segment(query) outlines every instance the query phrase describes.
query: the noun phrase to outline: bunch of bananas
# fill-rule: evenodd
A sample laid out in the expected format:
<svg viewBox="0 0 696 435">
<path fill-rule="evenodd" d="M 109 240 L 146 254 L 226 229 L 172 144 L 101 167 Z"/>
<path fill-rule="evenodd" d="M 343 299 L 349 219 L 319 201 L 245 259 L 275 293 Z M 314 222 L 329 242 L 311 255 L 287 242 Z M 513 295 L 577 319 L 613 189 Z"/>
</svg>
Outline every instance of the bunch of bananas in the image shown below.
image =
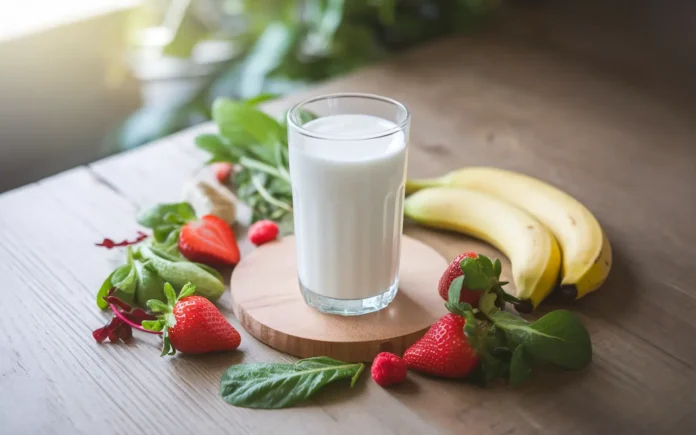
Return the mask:
<svg viewBox="0 0 696 435">
<path fill-rule="evenodd" d="M 606 235 L 597 220 L 588 209 L 570 195 L 544 182 L 519 173 L 494 168 L 472 167 L 458 170 L 437 179 L 407 180 L 406 191 L 410 195 L 405 202 L 405 216 L 426 226 L 457 231 L 485 241 L 502 251 L 510 260 L 518 298 L 525 302 L 517 310 L 532 310 L 553 291 L 560 279 L 560 293 L 567 298 L 578 299 L 599 288 L 608 276 L 612 261 L 612 250 Z"/>
</svg>

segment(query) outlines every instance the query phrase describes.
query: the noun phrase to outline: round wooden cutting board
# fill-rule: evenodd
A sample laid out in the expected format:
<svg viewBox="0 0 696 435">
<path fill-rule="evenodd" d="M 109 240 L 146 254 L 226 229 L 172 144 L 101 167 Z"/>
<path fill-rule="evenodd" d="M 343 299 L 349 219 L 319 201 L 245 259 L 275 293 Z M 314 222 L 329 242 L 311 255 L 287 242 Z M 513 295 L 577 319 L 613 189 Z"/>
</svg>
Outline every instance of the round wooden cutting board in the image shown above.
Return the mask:
<svg viewBox="0 0 696 435">
<path fill-rule="evenodd" d="M 335 315 L 324 314 L 305 304 L 299 288 L 296 270 L 295 239 L 290 236 L 278 241 L 261 246 L 241 261 L 235 268 L 231 278 L 231 289 L 234 313 L 248 332 L 264 343 L 278 350 L 299 357 L 327 356 L 344 361 L 355 362 L 371 361 L 378 352 L 387 351 L 401 355 L 405 349 L 419 339 L 435 321 L 445 313 L 444 301 L 440 298 L 437 289 L 438 281 L 447 264 L 444 258 L 430 247 L 414 239 L 403 235 L 402 246 L 399 292 L 392 303 L 381 311 L 361 316 L 346 317 Z"/>
</svg>

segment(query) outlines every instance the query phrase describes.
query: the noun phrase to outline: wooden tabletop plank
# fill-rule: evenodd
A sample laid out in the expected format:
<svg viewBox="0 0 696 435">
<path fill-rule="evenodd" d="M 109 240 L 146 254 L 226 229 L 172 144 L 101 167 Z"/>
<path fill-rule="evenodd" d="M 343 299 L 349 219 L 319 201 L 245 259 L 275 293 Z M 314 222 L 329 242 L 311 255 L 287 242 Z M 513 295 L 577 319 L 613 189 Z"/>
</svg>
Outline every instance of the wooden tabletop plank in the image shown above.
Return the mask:
<svg viewBox="0 0 696 435">
<path fill-rule="evenodd" d="M 420 433 L 429 427 L 418 416 L 410 412 L 375 385 L 362 385 L 352 392 L 333 387 L 316 406 L 308 405 L 299 414 L 288 409 L 272 413 L 231 407 L 220 399 L 218 389 L 222 372 L 232 364 L 257 361 L 288 361 L 292 359 L 257 342 L 241 328 L 232 313 L 228 291 L 219 304 L 222 311 L 242 333 L 243 343 L 238 352 L 197 357 L 159 358 L 159 338 L 139 333 L 130 345 L 97 344 L 91 337 L 91 330 L 103 324 L 107 317 L 95 307 L 94 296 L 101 282 L 123 257 L 123 252 L 101 250 L 93 245 L 104 237 L 130 237 L 138 228 L 133 219 L 135 208 L 122 196 L 103 184 L 88 169 L 80 168 L 2 197 L 3 244 L 0 248 L 0 274 L 10 277 L 8 286 L 23 290 L 11 292 L 0 317 L 2 348 L 2 366 L 15 369 L 2 384 L 11 388 L 3 392 L 0 420 L 10 422 L 10 433 L 28 433 L 61 429 L 68 434 L 76 428 L 85 433 L 131 433 L 223 431 L 233 426 L 235 433 L 256 434 L 287 425 L 293 432 L 323 434 L 326 430 L 339 431 L 340 425 L 349 421 L 352 428 L 368 430 L 378 424 L 389 425 L 389 433 L 405 432 Z M 16 412 L 32 413 L 36 401 L 47 411 L 36 418 L 25 418 Z M 70 403 L 69 409 L 45 405 L 60 402 Z M 188 416 L 184 419 L 173 419 L 172 415 Z M 55 427 L 66 415 L 70 419 Z"/>
<path fill-rule="evenodd" d="M 275 115 L 306 96 L 341 91 L 381 93 L 405 102 L 413 112 L 409 165 L 409 176 L 434 176 L 465 165 L 492 165 L 521 171 L 557 185 L 584 202 L 603 224 L 615 250 L 615 266 L 603 290 L 567 306 L 588 325 L 594 344 L 594 361 L 588 369 L 577 373 L 551 371 L 520 388 L 497 387 L 484 390 L 459 382 L 439 380 L 411 374 L 407 384 L 385 391 L 366 378 L 353 392 L 334 387 L 298 409 L 267 412 L 230 407 L 217 396 L 219 377 L 228 365 L 242 361 L 288 360 L 244 333 L 241 352 L 201 357 L 158 358 L 156 337 L 140 336 L 130 346 L 96 345 L 88 333 L 105 320 L 92 301 L 97 287 L 123 255 L 92 246 L 103 237 L 127 238 L 137 230 L 133 217 L 138 208 L 159 202 L 180 200 L 181 185 L 201 168 L 206 156 L 193 147 L 194 135 L 214 128 L 208 124 L 138 149 L 0 196 L 0 274 L 5 280 L 0 316 L 0 422 L 13 433 L 55 432 L 122 433 L 165 431 L 257 433 L 351 433 L 362 430 L 389 433 L 471 432 L 484 434 L 569 433 L 686 433 L 696 422 L 696 347 L 695 290 L 696 228 L 696 129 L 694 111 L 674 105 L 565 56 L 490 38 L 451 38 L 266 106 Z M 449 258 L 459 253 L 463 237 L 408 226 L 406 233 L 427 242 Z M 236 327 L 227 292 L 219 305 Z M 542 312 L 562 305 L 550 300 L 542 305 Z M 481 243 L 481 252 L 501 255 Z"/>
</svg>

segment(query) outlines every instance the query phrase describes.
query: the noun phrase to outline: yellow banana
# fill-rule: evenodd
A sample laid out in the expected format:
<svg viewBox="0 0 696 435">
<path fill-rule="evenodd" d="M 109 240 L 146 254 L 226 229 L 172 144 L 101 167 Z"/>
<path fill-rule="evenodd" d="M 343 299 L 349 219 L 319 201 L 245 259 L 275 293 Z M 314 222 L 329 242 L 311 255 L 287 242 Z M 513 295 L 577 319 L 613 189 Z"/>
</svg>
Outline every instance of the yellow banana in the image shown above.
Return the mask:
<svg viewBox="0 0 696 435">
<path fill-rule="evenodd" d="M 405 199 L 404 209 L 405 215 L 416 222 L 432 227 L 458 231 L 490 243 L 504 253 L 511 261 L 513 278 L 517 291 L 515 296 L 524 301 L 529 301 L 532 310 L 553 290 L 559 276 L 561 257 L 559 247 L 551 232 L 532 216 L 521 209 L 489 195 L 466 189 L 441 187 L 425 189 Z"/>
<path fill-rule="evenodd" d="M 421 180 L 408 180 L 406 189 L 409 193 L 423 188 L 435 186 L 454 186 L 474 190 L 491 195 L 524 209 L 549 228 L 558 241 L 563 255 L 562 278 L 560 291 L 567 298 L 578 299 L 599 288 L 608 276 L 612 262 L 612 250 L 607 237 L 597 220 L 587 208 L 574 198 L 557 188 L 534 178 L 518 173 L 501 169 L 482 167 L 471 167 L 458 170 L 437 179 Z"/>
</svg>

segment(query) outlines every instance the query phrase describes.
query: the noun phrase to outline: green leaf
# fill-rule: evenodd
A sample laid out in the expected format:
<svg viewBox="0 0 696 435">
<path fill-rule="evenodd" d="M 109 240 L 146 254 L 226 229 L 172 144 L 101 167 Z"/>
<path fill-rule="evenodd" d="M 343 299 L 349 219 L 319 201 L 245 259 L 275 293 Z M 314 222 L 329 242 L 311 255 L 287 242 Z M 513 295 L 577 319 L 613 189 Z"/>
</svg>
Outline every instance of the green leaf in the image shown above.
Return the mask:
<svg viewBox="0 0 696 435">
<path fill-rule="evenodd" d="M 164 292 L 167 302 L 167 303 L 171 308 L 175 305 L 177 297 L 176 293 L 174 289 L 170 283 L 166 282 L 164 285 Z M 190 283 L 185 284 L 189 286 Z"/>
<path fill-rule="evenodd" d="M 242 154 L 240 151 L 229 145 L 223 142 L 222 138 L 217 135 L 211 134 L 203 134 L 196 137 L 195 142 L 197 147 L 210 153 L 211 157 L 208 163 L 219 162 L 228 162 L 237 163 Z"/>
<path fill-rule="evenodd" d="M 351 386 L 355 384 L 357 378 L 364 369 L 364 363 L 348 363 L 325 357 L 316 357 L 298 361 L 294 364 L 262 363 L 239 364 L 231 366 L 222 376 L 220 391 L 223 399 L 230 404 L 241 407 L 265 409 L 274 409 L 290 407 L 302 400 L 306 400 L 328 384 L 341 379 L 351 379 Z"/>
<path fill-rule="evenodd" d="M 466 322 L 464 327 L 464 331 L 471 346 L 475 348 L 479 347 L 478 338 L 478 322 L 473 311 L 465 311 L 464 315 Z"/>
<path fill-rule="evenodd" d="M 170 310 L 170 307 L 165 303 L 159 300 L 155 299 L 152 299 L 147 301 L 147 307 L 152 311 L 158 313 L 162 313 L 166 312 Z"/>
<path fill-rule="evenodd" d="M 131 301 L 137 288 L 137 277 L 135 267 L 131 264 L 126 264 L 126 265 L 119 267 L 114 273 L 111 279 L 112 286 L 115 287 L 123 293 L 131 296 Z"/>
<path fill-rule="evenodd" d="M 202 263 L 198 263 L 194 262 L 194 264 L 203 269 L 209 273 L 217 278 L 221 283 L 224 279 L 223 275 L 216 269 L 212 267 Z"/>
<path fill-rule="evenodd" d="M 505 377 L 509 371 L 509 364 L 506 362 L 494 356 L 487 350 L 480 353 L 482 367 L 485 378 L 485 382 L 488 383 L 495 379 Z"/>
<path fill-rule="evenodd" d="M 162 331 L 164 328 L 164 324 L 162 321 L 158 320 L 150 321 L 151 320 L 146 320 L 141 323 L 141 326 L 145 329 L 152 331 Z"/>
<path fill-rule="evenodd" d="M 176 354 L 176 350 L 172 345 L 169 337 L 168 330 L 169 329 L 165 328 L 163 330 L 163 346 L 162 351 L 160 355 L 162 357 L 169 355 L 174 355 Z"/>
<path fill-rule="evenodd" d="M 448 300 L 445 304 L 446 308 L 451 312 L 455 314 L 464 315 L 468 311 L 473 310 L 473 307 L 467 303 L 459 302 L 462 289 L 463 276 L 459 276 L 452 281 L 449 288 L 448 293 Z"/>
<path fill-rule="evenodd" d="M 490 277 L 494 277 L 495 275 L 495 269 L 493 263 L 490 258 L 480 253 L 477 257 L 478 261 L 480 264 L 481 268 L 486 275 Z"/>
<path fill-rule="evenodd" d="M 532 369 L 529 361 L 525 353 L 525 345 L 520 345 L 514 350 L 510 364 L 510 383 L 512 386 L 516 386 L 522 383 L 530 377 Z"/>
<path fill-rule="evenodd" d="M 182 299 L 186 297 L 190 296 L 194 294 L 196 290 L 195 286 L 189 283 L 182 288 L 182 289 L 178 297 L 178 299 Z"/>
<path fill-rule="evenodd" d="M 169 223 L 165 221 L 165 217 L 170 214 L 176 215 L 180 218 L 180 222 L 188 222 L 196 219 L 195 211 L 189 203 L 184 202 L 180 203 L 174 203 L 160 204 L 140 212 L 137 217 L 137 222 L 141 225 L 145 227 L 154 229 L 160 226 L 165 226 Z M 164 239 L 158 239 L 158 241 L 162 241 Z"/>
<path fill-rule="evenodd" d="M 157 300 L 164 301 L 165 297 L 163 291 L 164 282 L 155 271 L 147 267 L 145 263 L 141 260 L 134 260 L 134 266 L 138 282 L 135 297 L 135 301 L 139 306 L 144 308 L 147 307 L 147 301 L 152 299 Z"/>
<path fill-rule="evenodd" d="M 455 304 L 459 302 L 464 279 L 463 275 L 454 279 L 450 284 L 448 291 L 448 302 Z"/>
<path fill-rule="evenodd" d="M 464 275 L 464 286 L 469 289 L 472 290 L 486 291 L 493 287 L 493 282 L 494 278 L 493 274 L 487 272 L 490 261 L 488 258 L 488 263 L 483 259 L 488 257 L 479 256 L 479 258 L 465 258 L 461 261 L 460 266 Z M 492 263 L 490 267 L 492 271 Z"/>
<path fill-rule="evenodd" d="M 244 100 L 244 103 L 250 106 L 256 106 L 259 104 L 278 98 L 279 96 L 278 94 L 270 93 L 262 93 L 254 97 Z"/>
<path fill-rule="evenodd" d="M 558 310 L 549 313 L 531 324 L 509 313 L 501 311 L 494 314 L 491 318 L 497 327 L 504 330 L 509 340 L 515 344 L 524 345 L 526 353 L 540 360 L 546 361 L 567 369 L 581 369 L 590 363 L 592 358 L 592 350 L 590 337 L 587 330 L 577 317 L 565 310 Z"/>
<path fill-rule="evenodd" d="M 113 271 L 105 280 L 102 284 L 97 294 L 96 299 L 96 303 L 99 308 L 103 310 L 107 309 L 109 305 L 107 301 L 104 299 L 108 294 L 109 290 L 113 287 L 112 282 L 112 278 L 116 271 Z"/>
<path fill-rule="evenodd" d="M 501 274 L 502 270 L 502 265 L 500 260 L 498 259 L 496 259 L 493 266 L 494 266 L 494 270 L 496 278 L 499 278 Z M 503 285 L 503 283 L 500 283 L 500 285 Z"/>
<path fill-rule="evenodd" d="M 181 228 L 177 227 L 168 233 L 163 241 L 157 241 L 157 236 L 151 244 L 152 248 L 157 250 L 159 255 L 171 261 L 184 261 L 186 260 L 180 252 L 178 248 L 178 244 Z"/>
<path fill-rule="evenodd" d="M 188 261 L 173 261 L 171 258 L 151 247 L 143 246 L 140 250 L 141 255 L 163 280 L 169 283 L 175 288 L 182 289 L 186 284 L 191 283 L 196 287 L 197 294 L 213 301 L 217 300 L 223 293 L 225 289 L 224 283 L 219 278 L 219 274 L 213 274 L 193 263 Z"/>
<path fill-rule="evenodd" d="M 228 138 L 236 138 L 243 136 L 251 138 L 254 143 L 261 144 L 271 145 L 276 142 L 285 140 L 283 128 L 276 120 L 263 112 L 253 107 L 240 102 L 236 102 L 225 98 L 219 98 L 214 102 L 212 111 L 214 120 L 218 126 L 222 135 Z"/>
</svg>

